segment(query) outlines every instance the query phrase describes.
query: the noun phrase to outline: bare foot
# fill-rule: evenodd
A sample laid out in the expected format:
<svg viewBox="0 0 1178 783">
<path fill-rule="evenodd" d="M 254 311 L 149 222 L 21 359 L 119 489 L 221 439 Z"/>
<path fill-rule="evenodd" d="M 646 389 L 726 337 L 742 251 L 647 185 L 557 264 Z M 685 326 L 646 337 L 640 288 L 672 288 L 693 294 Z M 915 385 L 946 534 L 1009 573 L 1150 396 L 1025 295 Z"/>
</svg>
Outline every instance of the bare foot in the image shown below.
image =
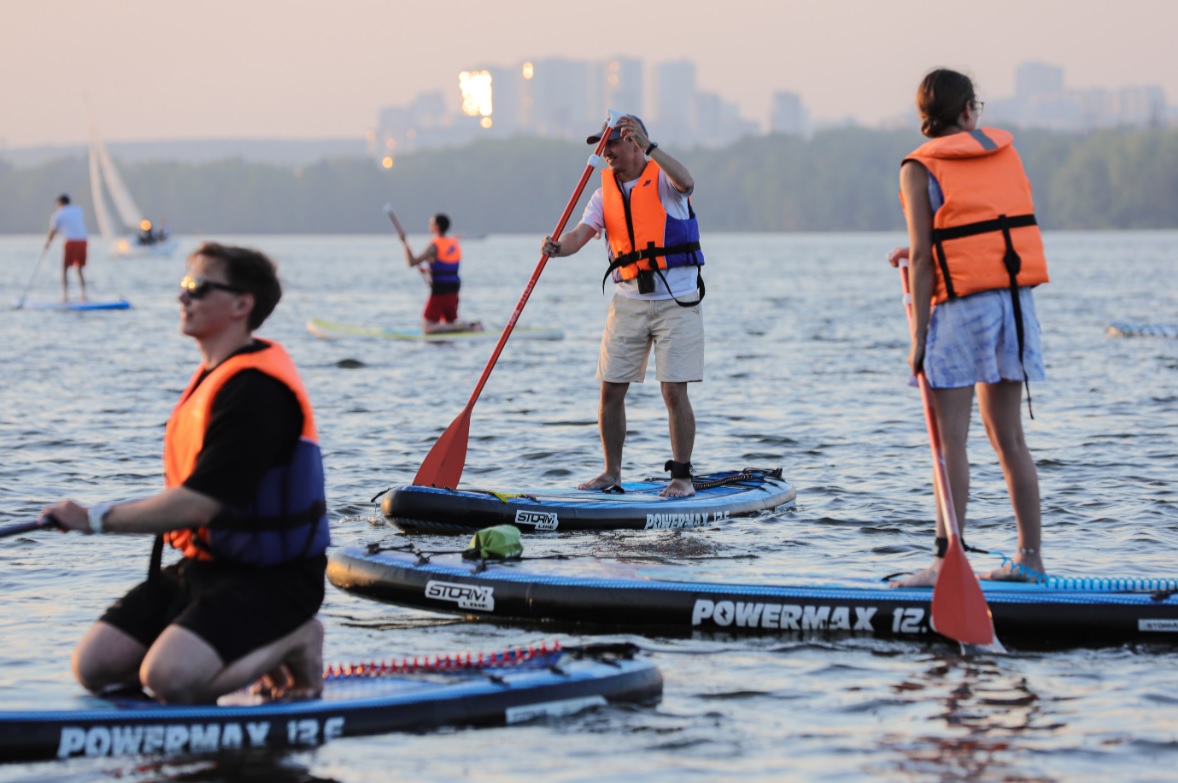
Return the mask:
<svg viewBox="0 0 1178 783">
<path fill-rule="evenodd" d="M 472 321 L 469 326 L 469 331 L 479 332 L 480 331 L 484 331 L 485 327 L 481 321 Z"/>
<path fill-rule="evenodd" d="M 323 662 L 322 653 L 324 633 L 323 626 L 317 618 L 313 618 L 303 626 L 302 643 L 290 652 L 278 667 L 267 674 L 263 681 L 270 686 L 270 697 L 286 700 L 317 698 L 323 691 Z"/>
<path fill-rule="evenodd" d="M 674 478 L 668 485 L 659 495 L 663 497 L 688 497 L 693 496 L 696 492 L 690 479 L 686 478 Z"/>
<path fill-rule="evenodd" d="M 941 560 L 936 560 L 933 566 L 930 566 L 903 577 L 889 581 L 889 587 L 933 587 L 936 583 L 940 568 Z"/>
<path fill-rule="evenodd" d="M 589 481 L 578 485 L 576 489 L 583 490 L 602 490 L 619 484 L 619 477 L 608 473 L 602 473 L 597 477 Z"/>
</svg>

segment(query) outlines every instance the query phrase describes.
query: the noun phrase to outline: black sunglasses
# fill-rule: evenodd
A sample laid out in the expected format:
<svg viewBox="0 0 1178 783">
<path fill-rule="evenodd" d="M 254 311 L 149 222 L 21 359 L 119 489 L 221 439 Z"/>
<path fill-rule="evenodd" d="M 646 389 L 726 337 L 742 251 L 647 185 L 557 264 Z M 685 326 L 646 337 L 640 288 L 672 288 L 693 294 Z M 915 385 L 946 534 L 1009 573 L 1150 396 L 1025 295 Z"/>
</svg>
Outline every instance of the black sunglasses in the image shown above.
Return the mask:
<svg viewBox="0 0 1178 783">
<path fill-rule="evenodd" d="M 180 282 L 180 291 L 182 295 L 186 295 L 193 300 L 203 299 L 211 290 L 221 290 L 236 294 L 246 293 L 245 289 L 227 284 L 186 276 Z"/>
</svg>

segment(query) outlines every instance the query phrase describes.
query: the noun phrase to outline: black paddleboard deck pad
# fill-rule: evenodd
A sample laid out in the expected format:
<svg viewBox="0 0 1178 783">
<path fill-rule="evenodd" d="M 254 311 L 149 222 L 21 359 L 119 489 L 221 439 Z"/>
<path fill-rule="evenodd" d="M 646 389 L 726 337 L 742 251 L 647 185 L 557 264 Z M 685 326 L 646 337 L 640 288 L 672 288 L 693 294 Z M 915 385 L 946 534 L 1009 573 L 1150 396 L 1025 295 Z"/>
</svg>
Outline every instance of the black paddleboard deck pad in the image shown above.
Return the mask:
<svg viewBox="0 0 1178 783">
<path fill-rule="evenodd" d="M 512 651 L 482 665 L 460 656 L 430 665 L 366 665 L 329 672 L 322 698 L 299 701 L 266 701 L 246 692 L 227 695 L 216 705 L 167 706 L 143 697 L 122 699 L 83 697 L 64 700 L 58 708 L 43 703 L 21 710 L 8 705 L 0 713 L 0 762 L 119 756 L 167 756 L 306 748 L 335 738 L 401 731 L 417 732 L 439 727 L 513 724 L 543 716 L 565 715 L 613 702 L 656 700 L 662 693 L 662 678 L 656 666 L 636 657 L 634 646 L 622 644 L 548 650 Z"/>
<path fill-rule="evenodd" d="M 515 525 L 523 533 L 625 529 L 682 529 L 715 525 L 734 517 L 750 515 L 795 504 L 796 489 L 782 477 L 782 470 L 747 468 L 692 477 L 697 493 L 687 498 L 661 497 L 660 493 L 669 485 L 669 479 L 655 478 L 623 483 L 618 491 L 564 489 L 526 490 L 449 489 L 412 485 L 395 487 L 384 494 L 380 506 L 387 520 L 403 530 L 433 533 L 469 534 L 483 528 L 503 524 Z"/>
<path fill-rule="evenodd" d="M 737 583 L 709 566 L 653 565 L 587 557 L 525 558 L 513 561 L 464 561 L 459 554 L 434 554 L 353 547 L 331 553 L 327 576 L 334 585 L 349 592 L 402 606 L 507 621 L 583 624 L 614 630 L 659 634 L 709 632 L 731 634 L 847 634 L 886 638 L 929 639 L 936 635 L 930 624 L 931 588 L 890 588 L 882 579 L 778 577 L 770 584 Z M 1015 639 L 1038 646 L 1099 645 L 1130 641 L 1178 643 L 1178 579 L 1053 579 L 1046 584 L 981 581 L 999 638 L 1005 643 Z"/>
</svg>

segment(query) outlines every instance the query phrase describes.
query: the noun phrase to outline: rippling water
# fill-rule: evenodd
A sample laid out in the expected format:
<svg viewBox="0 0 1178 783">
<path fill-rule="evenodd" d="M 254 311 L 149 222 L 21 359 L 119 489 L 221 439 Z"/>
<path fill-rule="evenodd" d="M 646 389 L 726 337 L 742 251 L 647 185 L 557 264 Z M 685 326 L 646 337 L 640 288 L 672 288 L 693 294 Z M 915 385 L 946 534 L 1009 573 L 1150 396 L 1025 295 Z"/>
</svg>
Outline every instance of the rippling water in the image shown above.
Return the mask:
<svg viewBox="0 0 1178 783">
<path fill-rule="evenodd" d="M 964 658 L 951 646 L 830 638 L 620 637 L 643 645 L 665 674 L 665 695 L 658 707 L 621 707 L 522 727 L 343 740 L 311 752 L 243 766 L 211 761 L 142 765 L 120 760 L 1 767 L 0 780 L 503 780 L 855 780 L 1174 781 L 1178 755 L 1178 682 L 1171 648 L 1133 645 Z M 906 384 L 906 331 L 897 275 L 882 259 L 900 235 L 709 235 L 707 380 L 691 389 L 699 427 L 694 463 L 700 471 L 779 464 L 798 489 L 798 509 L 707 530 L 525 538 L 529 552 L 574 551 L 610 556 L 657 553 L 674 561 L 718 563 L 744 579 L 825 574 L 881 575 L 925 564 L 932 541 L 931 473 L 919 398 Z M 1047 567 L 1060 575 L 1177 577 L 1178 521 L 1172 480 L 1178 456 L 1178 339 L 1106 337 L 1110 321 L 1178 322 L 1177 233 L 1048 234 L 1052 282 L 1037 293 L 1049 379 L 1033 388 L 1036 417 L 1026 428 L 1042 483 Z M 47 502 L 68 496 L 85 502 L 142 496 L 160 488 L 162 426 L 199 356 L 177 329 L 176 285 L 184 266 L 176 260 L 93 261 L 90 267 L 91 298 L 127 296 L 134 306 L 127 312 L 65 313 L 0 310 L 0 525 L 29 519 Z M 491 352 L 490 344 L 410 344 L 372 340 L 316 341 L 303 327 L 310 317 L 396 327 L 415 326 L 426 291 L 390 237 L 238 237 L 278 258 L 287 293 L 261 334 L 282 341 L 297 361 L 316 406 L 327 466 L 334 540 L 337 544 L 394 539 L 369 499 L 392 483 L 409 483 L 432 443 L 462 409 Z M 596 352 L 608 301 L 598 286 L 604 266 L 598 247 L 549 263 L 519 323 L 564 328 L 563 342 L 510 340 L 474 410 L 464 483 L 505 487 L 569 485 L 598 473 Z M 0 697 L 11 706 L 78 692 L 67 670 L 71 646 L 104 607 L 144 574 L 148 540 L 39 534 L 0 542 Z M 554 638 L 571 644 L 591 637 L 474 623 L 363 601 L 330 588 L 323 612 L 329 661 L 499 648 Z M 463 314 L 501 325 L 510 315 L 537 261 L 539 238 L 506 236 L 465 243 Z M 1013 522 L 995 459 L 976 420 L 970 542 L 1010 552 L 1015 546 Z M 669 454 L 665 413 L 654 382 L 631 388 L 626 475 L 658 475 Z M 0 297 L 45 300 L 58 296 L 56 248 L 34 273 L 40 237 L 2 237 L 0 241 Z M 422 547 L 455 548 L 456 540 L 420 538 Z"/>
</svg>

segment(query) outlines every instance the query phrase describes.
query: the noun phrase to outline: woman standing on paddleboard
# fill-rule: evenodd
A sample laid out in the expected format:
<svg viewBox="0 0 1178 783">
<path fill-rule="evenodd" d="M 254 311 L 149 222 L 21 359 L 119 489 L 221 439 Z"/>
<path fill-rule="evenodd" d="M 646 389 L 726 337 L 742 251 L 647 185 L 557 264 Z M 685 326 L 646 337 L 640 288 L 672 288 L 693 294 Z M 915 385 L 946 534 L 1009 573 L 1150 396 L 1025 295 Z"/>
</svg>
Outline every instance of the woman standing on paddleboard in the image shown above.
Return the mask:
<svg viewBox="0 0 1178 783">
<path fill-rule="evenodd" d="M 914 324 L 909 361 L 913 373 L 924 373 L 930 386 L 953 505 L 960 525 L 964 527 L 970 480 L 967 442 L 975 388 L 986 432 L 1002 467 L 1018 527 L 1018 551 L 1010 564 L 987 575 L 994 579 L 1032 579 L 1042 573 L 1040 496 L 1036 468 L 1025 441 L 1021 418 L 1022 386 L 1045 377 L 1032 287 L 1049 281 L 1041 236 L 1034 216 L 1030 184 L 1009 132 L 978 125 L 983 108 L 968 77 L 946 68 L 928 72 L 916 91 L 923 132 L 930 140 L 904 158 L 901 166 L 900 187 L 911 247 L 894 249 L 889 259 L 893 266 L 909 257 Z M 931 566 L 895 583 L 900 586 L 934 585 L 947 547 L 946 525 L 938 503 L 936 557 Z"/>
</svg>

